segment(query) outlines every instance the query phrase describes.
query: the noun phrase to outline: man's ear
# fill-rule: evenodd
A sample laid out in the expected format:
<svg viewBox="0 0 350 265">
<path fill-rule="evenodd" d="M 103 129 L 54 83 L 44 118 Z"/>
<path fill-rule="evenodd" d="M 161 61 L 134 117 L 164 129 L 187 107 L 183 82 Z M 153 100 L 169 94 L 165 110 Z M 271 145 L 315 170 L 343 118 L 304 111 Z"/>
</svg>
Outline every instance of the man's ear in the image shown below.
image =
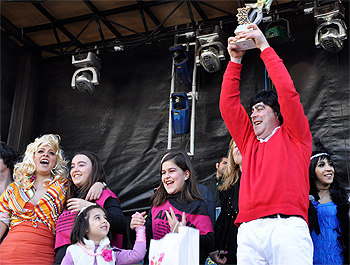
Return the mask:
<svg viewBox="0 0 350 265">
<path fill-rule="evenodd" d="M 281 118 L 281 114 L 279 111 L 278 114 L 275 110 L 274 112 L 278 120 L 280 125 L 281 125 L 280 116 Z"/>
<path fill-rule="evenodd" d="M 216 169 L 218 169 L 220 164 L 218 163 L 216 163 Z"/>
</svg>

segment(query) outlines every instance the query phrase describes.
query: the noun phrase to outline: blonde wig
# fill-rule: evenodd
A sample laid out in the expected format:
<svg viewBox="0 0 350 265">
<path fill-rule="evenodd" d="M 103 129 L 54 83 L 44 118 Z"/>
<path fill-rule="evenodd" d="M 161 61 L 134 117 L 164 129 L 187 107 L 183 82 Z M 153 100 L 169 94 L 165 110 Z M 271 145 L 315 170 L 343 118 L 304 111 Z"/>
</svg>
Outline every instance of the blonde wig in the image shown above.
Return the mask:
<svg viewBox="0 0 350 265">
<path fill-rule="evenodd" d="M 55 151 L 56 157 L 56 163 L 55 167 L 51 171 L 51 179 L 45 180 L 43 184 L 47 187 L 57 180 L 62 181 L 66 179 L 68 170 L 67 165 L 68 161 L 66 161 L 63 155 L 63 150 L 61 150 L 59 145 L 60 141 L 60 136 L 52 134 L 46 134 L 42 136 L 37 138 L 33 142 L 28 145 L 24 155 L 23 161 L 16 164 L 14 168 L 14 180 L 20 183 L 20 188 L 29 188 L 31 183 L 30 179 L 34 174 L 35 176 L 36 166 L 34 162 L 34 155 L 37 150 L 42 146 L 50 146 Z"/>
<path fill-rule="evenodd" d="M 233 156 L 232 152 L 233 154 L 234 145 L 235 143 L 233 139 L 231 139 L 229 147 L 228 162 L 227 168 L 226 169 L 222 178 L 222 184 L 219 188 L 220 191 L 226 190 L 230 188 L 232 186 L 238 181 L 240 176 L 239 175 L 240 169 L 239 165 L 234 162 Z"/>
</svg>

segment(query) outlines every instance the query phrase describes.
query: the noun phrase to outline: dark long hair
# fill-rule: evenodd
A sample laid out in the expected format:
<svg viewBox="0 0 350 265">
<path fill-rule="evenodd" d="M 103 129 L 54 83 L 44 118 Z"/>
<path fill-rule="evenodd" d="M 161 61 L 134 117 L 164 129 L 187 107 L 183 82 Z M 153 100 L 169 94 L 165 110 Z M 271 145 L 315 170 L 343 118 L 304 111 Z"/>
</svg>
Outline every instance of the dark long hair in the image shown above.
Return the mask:
<svg viewBox="0 0 350 265">
<path fill-rule="evenodd" d="M 84 244 L 83 239 L 87 239 L 87 232 L 89 229 L 89 212 L 93 209 L 97 208 L 100 209 L 107 215 L 107 213 L 105 209 L 96 204 L 89 206 L 76 216 L 73 228 L 70 237 L 71 244 L 74 244 L 79 242 Z M 109 231 L 107 236 L 110 238 L 110 231 Z"/>
<path fill-rule="evenodd" d="M 5 142 L 1 141 L 0 142 L 0 157 L 3 161 L 3 162 L 10 171 L 11 176 L 11 180 L 13 178 L 13 174 L 14 164 L 16 163 L 20 156 L 19 153 L 10 146 L 8 146 Z"/>
<path fill-rule="evenodd" d="M 106 182 L 106 174 L 101 161 L 98 156 L 94 153 L 90 151 L 86 150 L 82 151 L 80 151 L 74 154 L 73 158 L 77 155 L 84 155 L 89 158 L 92 164 L 92 168 L 91 173 L 86 184 L 82 187 L 78 188 L 74 183 L 71 176 L 69 174 L 68 180 L 67 201 L 71 198 L 80 198 L 85 199 L 86 196 L 89 190 L 92 186 L 94 184 L 97 182 Z"/>
<path fill-rule="evenodd" d="M 344 258 L 344 264 L 349 264 L 349 200 L 349 191 L 342 187 L 340 183 L 337 178 L 337 174 L 335 174 L 333 181 L 330 185 L 329 189 L 331 198 L 333 202 L 337 205 L 337 218 L 339 221 L 338 240 L 343 249 L 342 254 Z M 313 158 L 312 157 L 309 168 L 310 195 L 312 195 L 317 202 L 320 199 L 318 194 L 319 190 L 317 188 L 315 183 L 317 179 L 315 171 L 318 162 L 322 160 L 326 160 L 329 164 L 333 164 L 330 151 L 326 149 L 319 138 L 315 137 L 314 139 L 315 151 L 313 151 L 312 156 L 317 156 Z M 320 154 L 319 156 L 316 155 Z"/>
<path fill-rule="evenodd" d="M 180 196 L 177 197 L 178 202 L 182 204 L 186 204 L 194 201 L 197 199 L 203 199 L 200 194 L 197 187 L 196 176 L 195 172 L 189 157 L 186 152 L 182 150 L 172 149 L 164 154 L 161 159 L 160 168 L 160 175 L 161 177 L 162 166 L 164 162 L 171 160 L 179 167 L 184 171 L 184 172 L 188 170 L 190 174 L 189 178 L 185 181 L 183 189 L 181 192 Z M 157 190 L 151 198 L 155 206 L 159 206 L 164 204 L 167 200 L 169 195 L 166 190 L 162 182 L 161 183 Z"/>
</svg>

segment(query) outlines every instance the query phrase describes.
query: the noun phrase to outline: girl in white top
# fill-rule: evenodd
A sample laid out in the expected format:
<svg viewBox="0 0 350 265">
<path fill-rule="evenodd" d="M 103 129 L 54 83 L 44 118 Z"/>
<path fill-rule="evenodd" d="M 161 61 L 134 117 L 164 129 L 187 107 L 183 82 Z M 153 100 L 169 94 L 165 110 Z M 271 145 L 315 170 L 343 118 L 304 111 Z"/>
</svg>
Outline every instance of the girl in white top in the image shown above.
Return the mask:
<svg viewBox="0 0 350 265">
<path fill-rule="evenodd" d="M 70 238 L 72 245 L 68 247 L 67 252 L 60 265 L 80 265 L 92 264 L 96 265 L 109 264 L 132 264 L 141 261 L 144 257 L 146 249 L 146 244 L 145 227 L 142 225 L 135 227 L 136 233 L 136 239 L 134 247 L 132 250 L 127 250 L 111 247 L 109 237 L 108 237 L 110 226 L 106 217 L 106 211 L 98 205 L 92 205 L 82 210 L 76 218 Z M 140 213 L 135 213 L 131 218 L 139 219 L 143 218 Z"/>
</svg>

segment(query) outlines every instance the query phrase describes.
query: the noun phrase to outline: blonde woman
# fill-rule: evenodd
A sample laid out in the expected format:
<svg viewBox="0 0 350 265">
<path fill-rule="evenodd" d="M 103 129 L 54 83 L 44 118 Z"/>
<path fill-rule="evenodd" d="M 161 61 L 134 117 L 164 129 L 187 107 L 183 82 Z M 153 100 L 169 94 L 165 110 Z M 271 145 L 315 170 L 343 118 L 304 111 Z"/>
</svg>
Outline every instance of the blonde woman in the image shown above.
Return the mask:
<svg viewBox="0 0 350 265">
<path fill-rule="evenodd" d="M 237 147 L 236 143 L 231 139 L 230 144 L 227 168 L 222 178 L 223 184 L 219 187 L 221 204 L 221 212 L 216 222 L 215 231 L 215 251 L 210 254 L 211 259 L 218 264 L 237 264 L 236 252 L 237 250 L 237 234 L 238 228 L 234 223 L 235 220 L 238 213 L 238 202 L 240 179 L 242 168 L 242 157 L 240 152 Z"/>
<path fill-rule="evenodd" d="M 0 238 L 9 226 L 10 231 L 0 246 L 0 264 L 28 264 L 30 259 L 34 264 L 52 264 L 54 259 L 54 253 L 53 249 L 55 228 L 57 219 L 62 210 L 65 200 L 67 180 L 67 162 L 64 158 L 63 153 L 59 146 L 60 138 L 58 135 L 48 134 L 35 139 L 34 142 L 28 145 L 22 162 L 16 164 L 14 168 L 14 182 L 10 184 L 0 198 Z"/>
</svg>

